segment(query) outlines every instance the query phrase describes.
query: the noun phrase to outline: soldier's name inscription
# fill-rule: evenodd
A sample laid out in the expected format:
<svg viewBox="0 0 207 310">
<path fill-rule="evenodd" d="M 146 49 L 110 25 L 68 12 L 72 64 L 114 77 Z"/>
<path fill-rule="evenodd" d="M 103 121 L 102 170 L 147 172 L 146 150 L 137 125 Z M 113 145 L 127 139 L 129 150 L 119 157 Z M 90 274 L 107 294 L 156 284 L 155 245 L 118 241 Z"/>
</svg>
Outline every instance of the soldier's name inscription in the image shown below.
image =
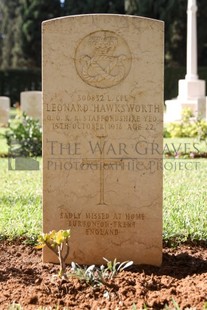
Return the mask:
<svg viewBox="0 0 207 310">
<path fill-rule="evenodd" d="M 53 104 L 47 104 L 46 107 L 47 112 L 100 112 L 98 113 L 106 112 L 110 112 L 121 113 L 125 112 L 132 113 L 134 112 L 139 113 L 137 112 L 146 113 L 159 113 L 160 109 L 160 105 L 146 104 L 148 105 L 140 104 L 106 104 L 108 103 L 104 104 L 101 105 L 92 103 L 91 105 L 83 104 L 71 103 L 73 104 L 67 104 L 63 103 L 59 104 L 51 103 Z"/>
<path fill-rule="evenodd" d="M 140 95 L 144 95 L 138 92 L 138 95 L 130 94 L 118 94 L 120 95 L 114 94 L 100 93 L 96 93 L 82 92 L 81 90 L 74 93 L 67 93 L 67 97 L 70 98 L 71 103 L 67 103 L 61 100 L 58 104 L 57 102 L 46 103 L 46 110 L 49 112 L 89 112 L 87 111 L 94 112 L 144 112 L 148 113 L 151 112 L 160 113 L 160 105 L 156 104 L 148 103 L 140 103 Z"/>
<path fill-rule="evenodd" d="M 122 95 L 118 96 L 112 96 L 110 100 L 109 95 L 92 95 L 94 96 L 86 95 L 78 95 L 79 99 L 82 98 L 81 102 L 71 94 L 71 103 L 66 103 L 62 100 L 60 103 L 52 102 L 46 104 L 47 117 L 47 121 L 51 123 L 52 129 L 71 130 L 131 130 L 129 131 L 145 130 L 156 131 L 156 125 L 158 121 L 156 114 L 159 116 L 161 107 L 157 104 L 143 104 L 132 102 L 135 101 L 134 96 L 126 96 Z M 118 103 L 119 100 L 124 102 Z M 90 98 L 95 98 L 94 101 Z M 104 102 L 102 104 L 102 98 Z M 92 100 L 89 103 L 88 100 Z"/>
</svg>

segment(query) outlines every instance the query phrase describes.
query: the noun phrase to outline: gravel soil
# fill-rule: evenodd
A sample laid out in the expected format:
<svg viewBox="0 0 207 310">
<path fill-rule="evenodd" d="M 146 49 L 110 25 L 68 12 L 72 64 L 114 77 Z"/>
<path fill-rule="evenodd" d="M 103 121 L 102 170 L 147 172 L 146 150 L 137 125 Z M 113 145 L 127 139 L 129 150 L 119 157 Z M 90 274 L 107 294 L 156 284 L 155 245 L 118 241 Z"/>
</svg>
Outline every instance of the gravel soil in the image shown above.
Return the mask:
<svg viewBox="0 0 207 310">
<path fill-rule="evenodd" d="M 13 303 L 21 304 L 23 309 L 39 309 L 44 306 L 47 310 L 56 309 L 84 309 L 101 310 L 105 309 L 120 310 L 125 309 L 136 310 L 145 308 L 150 309 L 177 309 L 176 304 L 182 309 L 207 309 L 207 247 L 203 246 L 189 245 L 182 245 L 176 248 L 163 247 L 163 263 L 161 267 L 145 266 L 133 266 L 126 270 L 121 272 L 111 281 L 104 285 L 93 287 L 75 278 L 70 277 L 68 281 L 64 280 L 60 280 L 55 276 L 58 272 L 58 265 L 48 264 L 43 264 L 41 260 L 41 251 L 34 249 L 34 247 L 26 245 L 21 241 L 10 242 L 6 241 L 0 241 L 0 309 L 9 309 L 9 305 Z M 68 272 L 70 268 L 68 265 Z"/>
</svg>

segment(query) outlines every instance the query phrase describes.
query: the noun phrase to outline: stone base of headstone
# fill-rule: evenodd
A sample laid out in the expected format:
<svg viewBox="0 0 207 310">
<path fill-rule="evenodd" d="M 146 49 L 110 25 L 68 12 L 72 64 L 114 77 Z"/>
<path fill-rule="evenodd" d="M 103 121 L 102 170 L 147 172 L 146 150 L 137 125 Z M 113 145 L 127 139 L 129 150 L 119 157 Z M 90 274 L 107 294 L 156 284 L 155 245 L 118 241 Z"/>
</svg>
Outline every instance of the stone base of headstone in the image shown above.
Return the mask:
<svg viewBox="0 0 207 310">
<path fill-rule="evenodd" d="M 42 121 L 42 92 L 40 91 L 24 91 L 26 92 L 21 92 L 20 96 L 21 110 L 27 114 L 29 116 L 39 120 L 41 123 Z"/>
<path fill-rule="evenodd" d="M 191 100 L 181 100 L 179 97 L 174 99 L 165 101 L 166 109 L 166 111 L 164 115 L 164 122 L 167 123 L 171 122 L 180 121 L 182 120 L 182 116 L 183 110 L 188 109 L 188 108 L 192 110 L 193 117 L 198 118 L 207 119 L 207 97 L 200 98 Z"/>
<path fill-rule="evenodd" d="M 7 126 L 8 124 L 9 118 L 10 102 L 10 98 L 5 96 L 0 96 L 0 126 Z"/>
<path fill-rule="evenodd" d="M 184 100 L 187 98 L 192 99 L 201 98 L 205 97 L 205 81 L 203 80 L 193 80 L 181 79 L 183 80 L 179 80 L 178 87 L 178 91 L 179 95 L 178 96 L 180 100 Z"/>
<path fill-rule="evenodd" d="M 181 121 L 182 115 L 184 109 L 189 108 L 192 110 L 193 117 L 198 118 L 207 119 L 206 115 L 206 111 L 205 82 L 204 80 L 194 79 L 195 80 L 190 80 L 186 78 L 186 79 L 179 80 L 178 85 L 178 97 L 174 99 L 165 101 L 166 107 L 166 112 L 164 116 L 164 122 L 166 123 L 168 122 Z"/>
<path fill-rule="evenodd" d="M 207 119 L 206 110 L 206 104 L 207 100 L 206 97 L 190 100 L 181 100 L 179 97 L 174 99 L 165 101 L 166 107 L 166 111 L 164 115 L 164 122 L 166 123 L 180 121 L 182 120 L 182 116 L 183 110 L 188 109 L 188 108 L 192 110 L 193 117 L 198 118 Z"/>
</svg>

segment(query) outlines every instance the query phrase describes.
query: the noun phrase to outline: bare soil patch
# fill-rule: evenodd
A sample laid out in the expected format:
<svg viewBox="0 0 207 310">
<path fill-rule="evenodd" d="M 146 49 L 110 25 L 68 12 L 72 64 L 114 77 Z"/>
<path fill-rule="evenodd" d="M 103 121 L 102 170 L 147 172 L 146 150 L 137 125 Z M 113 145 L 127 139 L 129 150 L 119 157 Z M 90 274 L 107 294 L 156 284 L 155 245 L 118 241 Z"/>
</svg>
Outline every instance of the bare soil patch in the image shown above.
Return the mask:
<svg viewBox="0 0 207 310">
<path fill-rule="evenodd" d="M 132 309 L 142 309 L 145 305 L 150 309 L 162 309 L 167 305 L 173 309 L 173 300 L 178 303 L 181 309 L 207 309 L 207 247 L 203 246 L 184 245 L 180 246 L 175 249 L 166 247 L 163 250 L 163 263 L 161 267 L 143 266 L 132 266 L 129 270 L 120 272 L 116 278 L 110 283 L 110 287 L 106 286 L 94 287 L 89 286 L 85 283 L 73 278 L 68 281 L 54 280 L 52 275 L 58 273 L 58 265 L 48 264 L 43 264 L 41 260 L 41 252 L 19 241 L 14 242 L 0 241 L 0 309 L 8 309 L 8 305 L 14 302 L 21 304 L 24 309 L 37 309 L 41 306 L 48 307 L 48 309 L 54 309 L 58 305 L 60 309 L 87 309 L 98 310 L 109 309 L 113 310 Z"/>
</svg>

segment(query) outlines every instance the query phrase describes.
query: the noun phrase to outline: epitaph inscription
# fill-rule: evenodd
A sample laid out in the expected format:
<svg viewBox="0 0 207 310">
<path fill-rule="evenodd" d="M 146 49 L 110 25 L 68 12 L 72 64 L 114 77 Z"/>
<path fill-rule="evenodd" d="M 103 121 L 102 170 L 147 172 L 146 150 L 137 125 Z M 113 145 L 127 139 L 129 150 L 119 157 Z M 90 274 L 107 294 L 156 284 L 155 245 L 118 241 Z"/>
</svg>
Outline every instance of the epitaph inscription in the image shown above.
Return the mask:
<svg viewBox="0 0 207 310">
<path fill-rule="evenodd" d="M 77 71 L 82 80 L 88 84 L 95 87 L 100 88 L 107 88 L 116 85 L 126 78 L 129 72 L 131 65 L 131 54 L 128 46 L 125 40 L 115 33 L 111 31 L 101 30 L 103 31 L 97 31 L 88 35 L 82 39 L 76 50 L 75 61 Z"/>
<path fill-rule="evenodd" d="M 106 15 L 99 14 L 67 17 L 44 22 L 43 27 L 43 230 L 47 232 L 53 229 L 71 229 L 70 254 L 68 260 L 83 264 L 102 264 L 102 256 L 112 260 L 116 257 L 119 261 L 132 260 L 137 264 L 142 263 L 160 265 L 162 258 L 162 175 L 163 93 L 163 23 L 145 18 L 115 15 Z M 44 248 L 43 256 L 44 262 L 55 261 L 54 254 Z"/>
</svg>

